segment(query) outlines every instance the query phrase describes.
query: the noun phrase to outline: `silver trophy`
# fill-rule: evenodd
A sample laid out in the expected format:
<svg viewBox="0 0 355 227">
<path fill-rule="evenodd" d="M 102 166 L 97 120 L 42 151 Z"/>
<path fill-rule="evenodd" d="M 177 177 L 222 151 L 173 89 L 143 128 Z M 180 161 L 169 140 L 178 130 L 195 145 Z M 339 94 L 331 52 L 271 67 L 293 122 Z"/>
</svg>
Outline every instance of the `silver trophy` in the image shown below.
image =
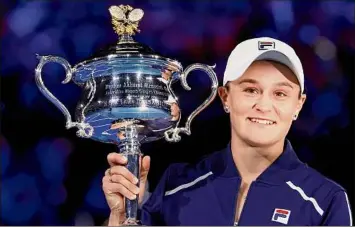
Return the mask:
<svg viewBox="0 0 355 227">
<path fill-rule="evenodd" d="M 140 144 L 164 138 L 171 142 L 178 142 L 181 138 L 180 133 L 191 135 L 190 125 L 195 116 L 209 105 L 215 97 L 217 92 L 218 81 L 212 66 L 197 63 L 190 65 L 184 69 L 179 62 L 162 56 L 149 47 L 133 40 L 132 36 L 139 31 L 138 25 L 144 14 L 143 10 L 126 5 L 109 7 L 114 29 L 119 36 L 118 42 L 99 51 L 89 59 L 72 66 L 65 59 L 55 56 L 38 56 L 39 62 L 35 71 L 36 82 L 42 94 L 54 104 L 65 116 L 67 129 L 77 127 L 77 137 L 88 138 L 104 143 L 117 144 L 120 153 L 126 156 L 128 160 L 127 168 L 139 179 L 139 159 L 142 154 L 140 148 Z M 185 123 L 185 127 L 179 127 L 181 116 L 178 100 L 170 86 L 179 79 L 184 89 L 190 90 L 186 80 L 189 73 L 194 70 L 202 70 L 207 74 L 212 82 L 211 92 L 208 98 L 190 114 Z M 61 82 L 65 84 L 72 81 L 82 88 L 82 95 L 75 112 L 75 121 L 73 121 L 68 110 L 45 86 L 42 80 L 41 73 L 43 66 L 49 62 L 57 62 L 65 68 L 66 78 Z M 123 225 L 140 225 L 137 215 L 138 205 L 138 198 L 131 200 L 125 198 L 127 220 Z"/>
</svg>

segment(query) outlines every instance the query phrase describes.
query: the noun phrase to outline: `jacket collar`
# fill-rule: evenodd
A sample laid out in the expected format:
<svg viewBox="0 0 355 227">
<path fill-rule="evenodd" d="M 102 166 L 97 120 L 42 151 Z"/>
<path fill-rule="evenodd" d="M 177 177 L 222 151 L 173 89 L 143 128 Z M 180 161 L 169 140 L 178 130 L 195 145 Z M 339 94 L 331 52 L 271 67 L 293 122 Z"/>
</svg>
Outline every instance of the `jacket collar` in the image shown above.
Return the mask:
<svg viewBox="0 0 355 227">
<path fill-rule="evenodd" d="M 273 184 L 282 184 L 291 179 L 294 174 L 294 170 L 298 168 L 303 166 L 303 164 L 298 158 L 289 140 L 285 139 L 284 149 L 280 156 L 255 180 L 258 181 Z M 241 178 L 232 156 L 231 146 L 230 142 L 227 147 L 219 154 L 219 158 L 214 159 L 212 166 L 213 171 L 218 177 L 229 178 Z"/>
</svg>

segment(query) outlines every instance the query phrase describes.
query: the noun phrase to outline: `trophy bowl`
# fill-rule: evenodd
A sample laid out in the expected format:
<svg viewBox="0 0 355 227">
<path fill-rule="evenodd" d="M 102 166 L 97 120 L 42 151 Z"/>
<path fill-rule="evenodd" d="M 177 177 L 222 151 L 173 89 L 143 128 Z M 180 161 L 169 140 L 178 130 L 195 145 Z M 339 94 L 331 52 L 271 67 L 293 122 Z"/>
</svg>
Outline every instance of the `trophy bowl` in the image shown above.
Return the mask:
<svg viewBox="0 0 355 227">
<path fill-rule="evenodd" d="M 212 66 L 197 63 L 189 65 L 184 69 L 178 61 L 162 56 L 146 45 L 136 42 L 132 37 L 135 33 L 139 32 L 138 25 L 144 14 L 143 9 L 133 9 L 129 4 L 109 7 L 114 29 L 119 36 L 118 42 L 98 51 L 88 59 L 71 66 L 69 62 L 63 58 L 49 55 L 43 56 L 37 55 L 39 62 L 35 70 L 36 83 L 42 94 L 58 108 L 66 116 L 66 129 L 77 127 L 77 136 L 84 138 L 89 138 L 98 142 L 114 144 L 118 146 L 119 152 L 126 156 L 128 160 L 127 168 L 139 179 L 139 159 L 142 154 L 140 150 L 141 144 L 164 138 L 170 142 L 178 142 L 181 138 L 180 133 L 191 135 L 190 125 L 195 116 L 208 106 L 213 100 L 217 93 L 218 80 Z M 211 81 L 211 93 L 204 102 L 193 111 L 187 119 L 184 127 L 179 127 L 181 116 L 178 99 L 171 88 L 172 83 L 180 81 L 184 89 L 190 90 L 186 80 L 189 73 L 194 70 L 200 70 L 206 73 Z M 75 121 L 72 121 L 71 115 L 68 110 L 46 87 L 43 82 L 41 73 L 44 65 L 49 62 L 55 62 L 60 64 L 65 68 L 66 76 L 62 83 L 65 84 L 72 81 L 82 89 L 81 97 L 76 107 L 75 114 Z M 140 223 L 137 217 L 138 199 L 131 200 L 125 199 L 127 217 L 125 225 L 139 225 Z"/>
</svg>

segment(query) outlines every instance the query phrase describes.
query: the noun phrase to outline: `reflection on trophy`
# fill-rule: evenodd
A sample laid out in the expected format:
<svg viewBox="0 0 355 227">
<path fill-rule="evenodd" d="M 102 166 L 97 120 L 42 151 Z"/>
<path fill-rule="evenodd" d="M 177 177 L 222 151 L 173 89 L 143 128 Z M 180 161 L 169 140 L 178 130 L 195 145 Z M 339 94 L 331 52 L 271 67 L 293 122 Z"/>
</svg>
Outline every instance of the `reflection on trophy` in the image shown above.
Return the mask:
<svg viewBox="0 0 355 227">
<path fill-rule="evenodd" d="M 163 138 L 171 142 L 177 142 L 181 140 L 180 133 L 191 135 L 190 125 L 195 116 L 209 105 L 216 96 L 218 83 L 213 67 L 197 63 L 190 65 L 184 69 L 179 62 L 162 56 L 146 45 L 136 42 L 132 37 L 135 33 L 139 32 L 138 25 L 144 14 L 143 10 L 128 6 L 121 5 L 109 7 L 114 29 L 119 36 L 118 42 L 97 52 L 90 58 L 72 66 L 64 58 L 53 56 L 38 56 L 40 61 L 35 71 L 36 83 L 43 95 L 59 108 L 66 117 L 66 129 L 77 127 L 77 136 L 105 143 L 117 144 L 120 152 L 128 158 L 127 168 L 139 178 L 139 158 L 141 154 L 140 145 Z M 194 111 L 190 115 L 187 119 L 184 127 L 179 127 L 181 116 L 178 100 L 171 88 L 172 84 L 180 80 L 182 85 L 187 90 L 191 90 L 186 81 L 187 77 L 192 70 L 202 70 L 207 74 L 212 82 L 212 91 L 208 98 Z M 73 121 L 68 110 L 43 84 L 41 73 L 43 66 L 49 62 L 56 62 L 62 65 L 66 71 L 66 77 L 63 84 L 72 81 L 82 88 L 82 94 L 75 112 L 75 121 Z M 137 218 L 138 198 L 134 200 L 125 199 L 127 219 L 125 225 L 140 225 Z"/>
<path fill-rule="evenodd" d="M 164 101 L 169 105 L 170 105 L 171 121 L 175 121 L 179 120 L 180 116 L 180 109 L 177 103 L 177 101 L 170 96 L 169 97 L 167 101 Z"/>
<path fill-rule="evenodd" d="M 161 78 L 157 78 L 157 79 L 165 84 L 169 83 L 170 79 L 172 75 L 172 71 L 169 70 L 171 69 L 163 69 L 163 70 Z"/>
</svg>

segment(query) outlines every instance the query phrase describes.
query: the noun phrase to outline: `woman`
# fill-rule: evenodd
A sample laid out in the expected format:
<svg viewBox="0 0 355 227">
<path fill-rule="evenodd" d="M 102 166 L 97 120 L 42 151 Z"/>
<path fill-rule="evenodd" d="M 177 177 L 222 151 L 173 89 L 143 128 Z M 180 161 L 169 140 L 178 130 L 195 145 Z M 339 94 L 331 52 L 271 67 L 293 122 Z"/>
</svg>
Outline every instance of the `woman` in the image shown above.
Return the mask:
<svg viewBox="0 0 355 227">
<path fill-rule="evenodd" d="M 186 164 L 174 164 L 167 169 L 158 185 L 146 203 L 142 206 L 140 219 L 144 225 L 304 225 L 352 225 L 351 213 L 346 193 L 343 188 L 320 174 L 299 160 L 286 136 L 293 122 L 297 117 L 305 101 L 303 72 L 301 62 L 292 48 L 281 41 L 269 38 L 257 38 L 242 42 L 233 51 L 229 57 L 224 76 L 223 86 L 218 91 L 225 110 L 230 116 L 231 128 L 231 142 L 224 150 L 214 153 L 193 166 Z M 111 154 L 107 157 L 111 167 L 103 179 L 103 187 L 111 213 L 108 225 L 121 225 L 125 218 L 123 200 L 123 196 L 133 199 L 138 195 L 143 198 L 145 185 L 150 164 L 150 158 L 145 156 L 142 160 L 140 183 L 140 189 L 134 185 L 139 181 L 124 167 L 126 160 L 120 154 Z"/>
</svg>

